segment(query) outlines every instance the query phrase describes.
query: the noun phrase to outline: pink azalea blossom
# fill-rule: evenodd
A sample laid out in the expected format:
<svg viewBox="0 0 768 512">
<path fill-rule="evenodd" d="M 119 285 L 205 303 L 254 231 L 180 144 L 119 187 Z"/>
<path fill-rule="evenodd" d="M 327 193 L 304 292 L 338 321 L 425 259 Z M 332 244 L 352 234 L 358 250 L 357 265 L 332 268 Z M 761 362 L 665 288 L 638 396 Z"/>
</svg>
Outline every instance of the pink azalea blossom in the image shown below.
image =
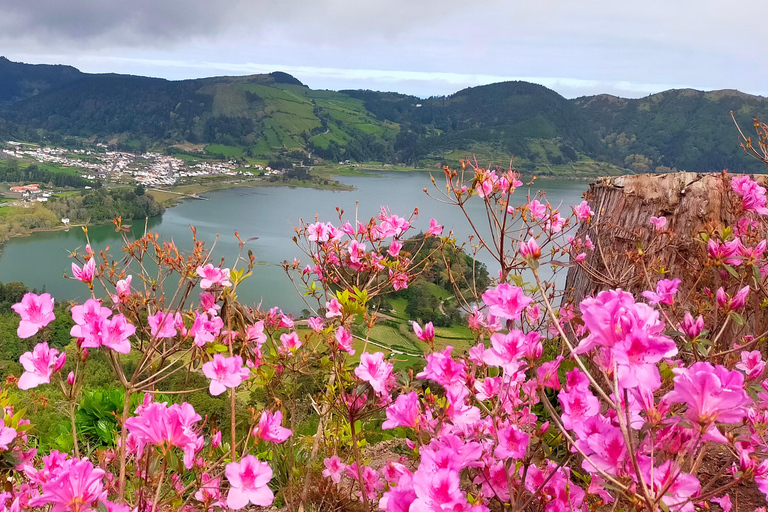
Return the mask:
<svg viewBox="0 0 768 512">
<path fill-rule="evenodd" d="M 392 429 L 399 426 L 411 428 L 416 428 L 419 421 L 420 413 L 418 396 L 416 392 L 411 392 L 407 394 L 402 394 L 398 396 L 394 403 L 389 405 L 386 410 L 387 419 L 382 425 L 381 429 Z"/>
<path fill-rule="evenodd" d="M 766 208 L 766 190 L 755 182 L 747 175 L 737 176 L 732 177 L 731 184 L 733 191 L 742 197 L 742 206 L 745 211 L 754 211 L 761 215 L 768 215 L 768 208 Z"/>
<path fill-rule="evenodd" d="M 741 362 L 736 365 L 736 368 L 745 372 L 748 379 L 753 380 L 759 377 L 763 374 L 765 367 L 765 363 L 762 359 L 762 355 L 760 351 L 757 350 L 749 352 L 745 351 L 741 352 Z"/>
<path fill-rule="evenodd" d="M 33 293 L 26 293 L 20 302 L 10 306 L 14 311 L 22 317 L 18 327 L 17 332 L 18 337 L 24 339 L 32 336 L 56 318 L 53 312 L 54 304 L 54 300 L 49 293 L 40 294 L 39 296 Z"/>
<path fill-rule="evenodd" d="M 383 395 L 388 394 L 387 383 L 392 374 L 393 364 L 384 361 L 384 354 L 380 352 L 372 354 L 365 352 L 361 356 L 359 365 L 354 372 L 357 377 L 370 384 L 378 395 Z"/>
<path fill-rule="evenodd" d="M 211 440 L 211 444 L 212 448 L 217 448 L 221 446 L 222 438 L 222 431 L 218 431 L 212 436 Z"/>
<path fill-rule="evenodd" d="M 4 420 L 0 417 L 0 449 L 5 451 L 9 450 L 9 446 L 14 440 L 17 437 L 18 433 L 16 429 L 6 426 Z"/>
<path fill-rule="evenodd" d="M 123 314 L 116 315 L 111 319 L 102 320 L 100 330 L 101 335 L 100 344 L 119 353 L 126 354 L 130 353 L 131 347 L 129 337 L 135 334 L 135 326 L 128 322 Z M 82 347 L 87 347 L 84 342 Z"/>
<path fill-rule="evenodd" d="M 116 284 L 116 293 L 111 297 L 113 302 L 116 304 L 119 303 L 124 303 L 131 294 L 131 286 L 132 276 L 130 275 L 123 280 L 119 280 Z"/>
<path fill-rule="evenodd" d="M 326 478 L 330 478 L 335 483 L 339 483 L 342 475 L 346 469 L 347 465 L 341 462 L 340 458 L 336 455 L 333 455 L 332 457 L 324 459 L 324 464 L 326 469 L 323 469 L 322 476 Z"/>
<path fill-rule="evenodd" d="M 727 494 L 722 497 L 718 498 L 711 498 L 710 501 L 716 503 L 721 507 L 724 512 L 731 512 L 733 506 L 729 495 Z"/>
<path fill-rule="evenodd" d="M 647 291 L 643 291 L 642 294 L 648 300 L 650 305 L 655 305 L 660 303 L 670 305 L 674 303 L 674 297 L 678 290 L 678 286 L 683 282 L 679 279 L 667 280 L 669 279 L 661 279 L 657 283 L 655 292 Z"/>
<path fill-rule="evenodd" d="M 86 457 L 82 459 L 69 459 L 63 462 L 60 468 L 52 474 L 50 479 L 42 484 L 41 493 L 29 501 L 29 505 L 33 507 L 42 507 L 49 504 L 53 505 L 52 512 L 89 512 L 98 510 L 98 503 L 106 500 L 107 494 L 103 484 L 104 470 L 93 465 Z"/>
<path fill-rule="evenodd" d="M 439 225 L 435 219 L 431 219 L 430 222 L 430 226 L 428 231 L 427 234 L 431 236 L 438 236 L 442 234 L 443 230 L 443 226 Z"/>
<path fill-rule="evenodd" d="M 502 283 L 496 287 L 487 290 L 482 296 L 483 302 L 490 307 L 489 311 L 492 316 L 514 320 L 518 320 L 522 312 L 533 300 L 526 296 L 520 287 L 510 285 L 506 283 Z"/>
<path fill-rule="evenodd" d="M 718 305 L 723 308 L 733 311 L 743 308 L 745 305 L 747 296 L 748 296 L 750 289 L 749 284 L 739 290 L 731 299 L 722 287 L 718 288 L 716 295 L 716 300 Z"/>
<path fill-rule="evenodd" d="M 274 494 L 267 485 L 272 477 L 272 470 L 268 464 L 260 461 L 254 455 L 246 455 L 239 462 L 232 462 L 226 465 L 225 474 L 230 484 L 230 489 L 226 501 L 227 507 L 237 510 L 244 508 L 250 503 L 257 506 L 265 507 L 271 505 L 274 499 Z"/>
<path fill-rule="evenodd" d="M 408 288 L 408 278 L 407 274 L 403 273 L 396 273 L 391 270 L 390 269 L 389 274 L 390 280 L 395 291 Z"/>
<path fill-rule="evenodd" d="M 533 220 L 537 221 L 544 218 L 546 216 L 547 206 L 541 203 L 537 200 L 533 200 L 527 205 L 531 213 Z"/>
<path fill-rule="evenodd" d="M 686 312 L 684 318 L 679 327 L 688 337 L 692 339 L 699 335 L 703 329 L 704 325 L 704 321 L 702 316 L 700 315 L 694 320 L 690 312 Z"/>
<path fill-rule="evenodd" d="M 342 316 L 341 305 L 336 297 L 333 297 L 330 302 L 326 302 L 326 318 L 340 317 Z"/>
<path fill-rule="evenodd" d="M 203 473 L 201 480 L 201 484 L 194 496 L 196 500 L 206 504 L 206 511 L 215 508 L 224 508 L 224 504 L 221 500 L 220 485 L 220 478 L 211 478 L 207 473 Z"/>
<path fill-rule="evenodd" d="M 673 340 L 664 334 L 664 324 L 661 320 L 658 311 L 643 303 L 636 303 L 632 295 L 620 290 L 609 290 L 598 293 L 597 297 L 584 299 L 580 304 L 583 322 L 590 334 L 582 340 L 576 350 L 577 353 L 584 353 L 597 346 L 608 349 L 607 355 L 612 359 L 617 367 L 617 376 L 621 387 L 628 388 L 640 386 L 654 390 L 661 386 L 660 375 L 656 364 L 665 358 L 673 357 L 677 352 L 677 348 Z"/>
<path fill-rule="evenodd" d="M 278 352 L 287 356 L 291 356 L 303 345 L 297 333 L 295 332 L 285 333 L 281 334 L 280 338 L 281 344 L 277 348 Z"/>
<path fill-rule="evenodd" d="M 19 379 L 18 384 L 19 389 L 25 390 L 33 388 L 42 384 L 46 384 L 50 383 L 50 378 L 56 367 L 61 368 L 66 360 L 66 354 L 59 355 L 59 351 L 49 347 L 47 343 L 43 342 L 36 345 L 32 352 L 27 352 L 21 355 L 19 361 L 23 366 L 25 371 Z"/>
<path fill-rule="evenodd" d="M 198 313 L 194 312 L 195 317 L 192 325 L 189 329 L 187 334 L 193 337 L 195 345 L 201 347 L 212 342 L 219 336 L 224 325 L 223 321 L 220 317 L 216 316 L 209 317 L 207 313 Z"/>
<path fill-rule="evenodd" d="M 174 318 L 171 314 L 167 314 L 162 311 L 158 311 L 157 313 L 148 317 L 151 333 L 152 336 L 158 338 L 169 338 L 174 337 L 177 333 L 174 323 Z"/>
<path fill-rule="evenodd" d="M 199 294 L 200 300 L 200 309 L 201 309 L 211 316 L 217 316 L 221 308 L 221 306 L 216 303 L 216 298 L 212 293 L 208 292 L 202 292 Z"/>
<path fill-rule="evenodd" d="M 412 327 L 415 334 L 419 340 L 427 342 L 433 340 L 435 335 L 433 323 L 431 322 L 426 323 L 423 330 L 417 322 L 412 322 Z"/>
<path fill-rule="evenodd" d="M 311 317 L 306 321 L 311 329 L 318 333 L 322 331 L 324 327 L 324 322 L 322 318 L 318 317 Z"/>
<path fill-rule="evenodd" d="M 583 200 L 578 206 L 574 207 L 574 211 L 579 221 L 586 221 L 590 219 L 594 214 L 587 201 Z"/>
<path fill-rule="evenodd" d="M 686 403 L 688 407 L 685 416 L 690 420 L 704 424 L 716 422 L 729 423 L 737 423 L 746 415 L 745 407 L 752 401 L 744 390 L 744 375 L 736 370 L 728 370 L 719 364 L 715 367 L 705 362 L 696 362 L 688 368 L 674 368 L 674 389 L 665 396 L 666 401 L 674 403 Z"/>
<path fill-rule="evenodd" d="M 91 257 L 88 262 L 83 265 L 82 270 L 74 261 L 71 265 L 72 272 L 74 278 L 84 283 L 91 284 L 94 278 L 95 272 L 95 259 Z"/>
<path fill-rule="evenodd" d="M 258 424 L 253 431 L 253 435 L 267 441 L 277 443 L 281 443 L 288 439 L 293 434 L 290 429 L 282 427 L 282 414 L 279 410 L 273 414 L 270 410 L 263 411 Z"/>
<path fill-rule="evenodd" d="M 494 450 L 494 457 L 504 460 L 509 458 L 520 459 L 524 457 L 527 451 L 529 440 L 529 435 L 520 430 L 514 425 L 498 430 L 498 443 Z"/>
<path fill-rule="evenodd" d="M 541 250 L 535 238 L 531 238 L 526 242 L 521 242 L 519 250 L 520 254 L 524 259 L 528 260 L 532 259 L 535 260 L 541 258 Z"/>
<path fill-rule="evenodd" d="M 228 388 L 237 388 L 243 381 L 248 379 L 250 375 L 250 370 L 243 366 L 243 362 L 241 356 L 237 355 L 230 357 L 225 357 L 220 354 L 215 354 L 212 360 L 203 364 L 202 367 L 203 374 L 211 380 L 209 388 L 210 394 L 214 396 L 220 395 Z"/>
<path fill-rule="evenodd" d="M 223 269 L 215 267 L 211 264 L 207 264 L 204 266 L 197 268 L 197 276 L 201 277 L 200 286 L 205 290 L 209 289 L 216 286 L 227 287 L 232 286 L 230 279 L 230 269 Z"/>
<path fill-rule="evenodd" d="M 387 253 L 393 258 L 397 258 L 403 246 L 401 242 L 397 240 L 393 240 L 391 244 L 390 243 Z"/>
<path fill-rule="evenodd" d="M 335 335 L 336 345 L 339 349 L 350 354 L 350 355 L 354 355 L 355 351 L 352 347 L 353 335 L 342 326 L 340 326 L 337 330 Z"/>
<path fill-rule="evenodd" d="M 165 403 L 153 402 L 145 403 L 136 409 L 137 416 L 128 418 L 125 424 L 129 434 L 129 439 L 136 443 L 139 448 L 149 444 L 167 448 L 176 447 L 183 449 L 184 453 L 184 465 L 188 470 L 193 467 L 195 453 L 201 440 L 195 432 L 195 424 L 202 419 L 200 415 L 196 413 L 192 405 L 188 403 L 174 404 L 169 406 Z"/>
<path fill-rule="evenodd" d="M 654 226 L 654 229 L 658 231 L 663 230 L 667 223 L 667 219 L 663 216 L 659 217 L 652 216 L 650 219 L 650 223 Z"/>
</svg>

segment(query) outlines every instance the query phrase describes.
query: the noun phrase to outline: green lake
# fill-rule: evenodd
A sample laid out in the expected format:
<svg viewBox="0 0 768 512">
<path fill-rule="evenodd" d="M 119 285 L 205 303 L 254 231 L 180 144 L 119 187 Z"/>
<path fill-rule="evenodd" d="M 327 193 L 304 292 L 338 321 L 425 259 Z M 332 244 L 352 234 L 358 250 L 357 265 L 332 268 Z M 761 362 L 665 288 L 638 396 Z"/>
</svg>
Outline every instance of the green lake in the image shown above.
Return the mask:
<svg viewBox="0 0 768 512">
<path fill-rule="evenodd" d="M 217 236 L 214 263 L 223 256 L 230 267 L 238 253 L 238 243 L 233 234 L 237 230 L 242 239 L 259 237 L 245 246 L 251 249 L 260 264 L 254 268 L 254 274 L 239 287 L 240 299 L 249 304 L 261 303 L 264 308 L 276 306 L 298 315 L 305 306 L 280 266 L 280 262 L 297 258 L 308 261 L 292 240 L 294 226 L 298 226 L 301 220 L 314 221 L 315 214 L 338 225 L 337 206 L 345 210 L 345 218 L 354 222 L 356 206 L 358 218 L 364 220 L 377 214 L 382 206 L 386 206 L 394 213 L 407 218 L 416 206 L 420 211 L 415 227 L 426 230 L 431 218 L 435 218 L 449 230 L 453 230 L 460 242 L 465 241 L 470 232 L 468 223 L 457 207 L 445 204 L 427 196 L 423 191 L 425 187 L 435 193 L 427 172 L 379 172 L 369 177 L 340 177 L 339 181 L 354 186 L 355 191 L 334 191 L 281 187 L 246 187 L 204 193 L 207 200 L 188 200 L 166 212 L 162 218 L 150 219 L 149 226 L 164 238 L 173 240 L 179 248 L 188 250 L 192 247 L 190 226 L 196 226 L 197 238 L 212 244 Z M 0 256 L 0 282 L 22 281 L 30 287 L 49 292 L 58 300 L 83 300 L 90 295 L 82 283 L 63 277 L 65 273 L 71 275 L 69 252 L 85 246 L 85 235 L 79 227 L 68 231 L 38 232 L 29 237 L 12 239 L 2 249 Z M 537 189 L 544 189 L 549 203 L 560 207 L 564 215 L 570 213 L 570 205 L 577 205 L 588 185 L 586 181 L 570 180 L 539 180 Z M 113 257 L 119 257 L 122 241 L 111 225 L 88 228 L 92 245 L 96 252 L 110 245 Z M 474 217 L 481 220 L 485 216 L 482 200 L 474 198 L 466 205 Z M 524 203 L 527 190 L 519 188 L 513 197 L 519 204 Z M 434 173 L 438 186 L 442 180 L 442 173 Z"/>
</svg>

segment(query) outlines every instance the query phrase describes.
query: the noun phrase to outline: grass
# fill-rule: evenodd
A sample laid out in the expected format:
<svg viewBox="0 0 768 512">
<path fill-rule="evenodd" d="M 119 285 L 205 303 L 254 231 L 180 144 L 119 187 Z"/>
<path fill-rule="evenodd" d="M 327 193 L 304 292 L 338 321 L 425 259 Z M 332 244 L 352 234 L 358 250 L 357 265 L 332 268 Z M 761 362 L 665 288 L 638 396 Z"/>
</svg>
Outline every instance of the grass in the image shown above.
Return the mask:
<svg viewBox="0 0 768 512">
<path fill-rule="evenodd" d="M 237 158 L 242 157 L 244 153 L 243 148 L 239 147 L 223 145 L 219 144 L 212 144 L 205 147 L 205 151 L 209 153 L 223 156 L 227 158 Z"/>
</svg>

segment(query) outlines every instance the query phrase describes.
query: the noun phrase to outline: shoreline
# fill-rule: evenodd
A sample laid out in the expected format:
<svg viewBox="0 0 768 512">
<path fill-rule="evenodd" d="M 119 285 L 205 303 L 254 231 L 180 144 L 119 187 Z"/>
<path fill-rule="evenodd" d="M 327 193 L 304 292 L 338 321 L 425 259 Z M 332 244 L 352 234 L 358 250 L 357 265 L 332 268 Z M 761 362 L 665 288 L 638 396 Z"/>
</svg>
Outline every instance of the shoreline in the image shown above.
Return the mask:
<svg viewBox="0 0 768 512">
<path fill-rule="evenodd" d="M 221 181 L 214 183 L 187 183 L 164 189 L 147 188 L 147 193 L 153 195 L 156 201 L 164 205 L 166 209 L 175 207 L 187 200 L 207 200 L 202 194 L 223 190 L 247 187 L 270 187 L 309 188 L 342 192 L 355 190 L 354 186 L 342 184 L 333 177 L 344 176 L 377 177 L 377 173 L 388 172 L 431 172 L 437 174 L 442 174 L 442 170 L 428 169 L 412 169 L 406 170 L 366 168 L 347 173 L 332 175 L 328 173 L 324 179 L 322 175 L 319 179 L 328 181 L 328 185 L 314 181 L 289 180 L 285 181 L 279 180 L 271 181 L 260 178 L 255 178 L 236 181 Z M 100 226 L 112 224 L 108 222 L 87 224 L 83 223 L 34 228 L 9 235 L 7 239 L 0 241 L 0 252 L 7 241 L 15 238 L 24 238 L 39 232 L 48 232 L 65 231 L 72 228 L 81 228 L 91 226 Z M 591 177 L 573 176 L 569 177 L 551 176 L 531 176 L 525 178 L 546 181 L 550 180 L 591 181 L 599 179 L 599 177 Z M 134 222 L 142 219 L 126 219 Z"/>
</svg>

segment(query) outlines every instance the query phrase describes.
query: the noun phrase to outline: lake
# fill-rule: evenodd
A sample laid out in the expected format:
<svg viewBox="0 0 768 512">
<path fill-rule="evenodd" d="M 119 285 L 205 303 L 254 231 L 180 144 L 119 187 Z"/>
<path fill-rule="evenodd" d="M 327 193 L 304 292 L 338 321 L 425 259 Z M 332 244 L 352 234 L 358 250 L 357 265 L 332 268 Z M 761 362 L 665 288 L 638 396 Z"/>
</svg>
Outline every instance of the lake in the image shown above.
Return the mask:
<svg viewBox="0 0 768 512">
<path fill-rule="evenodd" d="M 243 240 L 253 237 L 259 238 L 248 243 L 245 249 L 251 249 L 260 264 L 254 268 L 254 274 L 238 288 L 240 299 L 247 304 L 263 303 L 263 307 L 276 306 L 298 315 L 305 306 L 280 266 L 280 262 L 297 258 L 308 261 L 292 240 L 294 226 L 298 226 L 301 218 L 311 222 L 318 213 L 322 221 L 331 221 L 338 225 L 336 206 L 345 209 L 345 218 L 354 223 L 356 206 L 361 221 L 376 215 L 382 206 L 388 206 L 393 213 L 407 218 L 416 206 L 420 209 L 416 227 L 425 231 L 431 218 L 435 218 L 449 230 L 453 230 L 459 242 L 466 241 L 471 229 L 459 209 L 429 197 L 422 191 L 425 187 L 436 193 L 426 172 L 377 172 L 371 177 L 339 177 L 339 181 L 355 187 L 355 191 L 335 191 L 282 187 L 246 187 L 210 192 L 203 195 L 209 200 L 188 200 L 167 211 L 162 218 L 151 219 L 148 226 L 166 239 L 172 239 L 180 249 L 192 248 L 190 226 L 196 226 L 198 239 L 211 244 L 219 233 L 215 251 L 216 261 L 221 257 L 226 258 L 226 266 L 231 266 L 238 253 L 238 243 L 233 234 L 237 230 Z M 28 237 L 12 239 L 2 249 L 0 256 L 0 282 L 22 281 L 30 287 L 49 292 L 58 300 L 83 300 L 89 297 L 87 286 L 62 276 L 71 273 L 69 252 L 85 247 L 85 235 L 79 227 L 68 231 L 38 232 Z M 573 180 L 538 180 L 536 190 L 545 189 L 550 204 L 562 206 L 563 214 L 570 213 L 569 205 L 579 204 L 588 182 Z M 122 241 L 111 225 L 88 228 L 93 249 L 99 251 L 109 244 L 113 257 L 119 257 Z M 466 206 L 475 218 L 485 217 L 481 199 L 473 197 Z M 526 190 L 518 189 L 513 197 L 519 205 L 525 202 Z M 442 181 L 442 173 L 434 173 L 439 186 Z M 134 225 L 144 225 L 143 221 L 135 221 Z"/>
</svg>

